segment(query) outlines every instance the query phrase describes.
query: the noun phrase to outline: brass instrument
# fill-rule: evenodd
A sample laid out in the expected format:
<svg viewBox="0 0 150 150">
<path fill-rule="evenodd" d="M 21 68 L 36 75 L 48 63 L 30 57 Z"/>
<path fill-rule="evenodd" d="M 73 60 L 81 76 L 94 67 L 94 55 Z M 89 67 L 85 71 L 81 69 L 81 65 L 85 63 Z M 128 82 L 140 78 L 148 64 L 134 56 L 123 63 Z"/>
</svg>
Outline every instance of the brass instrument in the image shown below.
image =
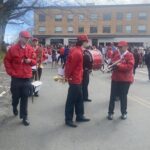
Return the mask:
<svg viewBox="0 0 150 150">
<path fill-rule="evenodd" d="M 40 47 L 38 49 L 39 54 L 38 52 L 37 59 L 37 67 L 42 68 L 43 68 L 42 62 L 43 54 L 43 49 L 44 48 Z"/>
<path fill-rule="evenodd" d="M 120 59 L 112 64 L 113 65 L 106 66 L 108 67 L 104 69 L 103 72 L 103 73 L 112 71 L 113 67 L 120 63 L 122 60 L 122 58 Z"/>
<path fill-rule="evenodd" d="M 67 81 L 64 76 L 57 75 L 53 77 L 54 81 L 59 82 L 65 84 Z"/>
</svg>

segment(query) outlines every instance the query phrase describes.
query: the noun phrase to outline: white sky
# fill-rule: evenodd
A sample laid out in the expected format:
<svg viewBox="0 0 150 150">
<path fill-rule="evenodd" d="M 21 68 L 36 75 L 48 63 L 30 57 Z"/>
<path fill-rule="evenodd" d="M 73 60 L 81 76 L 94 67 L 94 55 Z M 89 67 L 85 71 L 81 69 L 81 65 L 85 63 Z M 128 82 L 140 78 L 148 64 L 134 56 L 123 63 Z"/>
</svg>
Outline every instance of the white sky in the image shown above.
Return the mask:
<svg viewBox="0 0 150 150">
<path fill-rule="evenodd" d="M 113 4 L 131 4 L 146 3 L 150 3 L 150 0 L 61 0 L 58 2 L 62 3 L 60 2 L 64 3 L 63 2 L 72 4 L 77 3 L 75 4 L 80 3 L 83 5 L 85 5 L 87 3 L 103 4 L 108 4 L 106 5 Z M 42 0 L 48 3 L 53 2 L 51 1 L 56 1 L 54 0 Z"/>
</svg>

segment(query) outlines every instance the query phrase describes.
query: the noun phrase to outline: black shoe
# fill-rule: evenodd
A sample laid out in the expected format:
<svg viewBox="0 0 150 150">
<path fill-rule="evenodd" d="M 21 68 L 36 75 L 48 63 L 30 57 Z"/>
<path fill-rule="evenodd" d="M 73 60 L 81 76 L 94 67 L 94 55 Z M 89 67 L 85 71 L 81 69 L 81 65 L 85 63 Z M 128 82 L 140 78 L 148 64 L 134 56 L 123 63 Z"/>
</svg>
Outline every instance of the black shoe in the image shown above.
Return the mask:
<svg viewBox="0 0 150 150">
<path fill-rule="evenodd" d="M 108 119 L 109 120 L 113 120 L 113 114 L 108 114 L 107 120 Z"/>
<path fill-rule="evenodd" d="M 37 93 L 34 94 L 35 97 L 39 97 L 39 94 Z"/>
<path fill-rule="evenodd" d="M 122 120 L 126 120 L 127 118 L 127 114 L 122 114 L 121 118 Z"/>
<path fill-rule="evenodd" d="M 89 122 L 90 120 L 90 119 L 83 117 L 79 118 L 76 118 L 76 121 L 79 122 Z"/>
<path fill-rule="evenodd" d="M 84 102 L 92 102 L 92 100 L 90 99 L 85 99 Z"/>
<path fill-rule="evenodd" d="M 18 112 L 17 108 L 13 108 L 13 112 L 14 116 L 18 116 Z"/>
<path fill-rule="evenodd" d="M 66 121 L 66 125 L 70 127 L 75 128 L 77 127 L 76 123 L 75 125 L 73 121 Z"/>
<path fill-rule="evenodd" d="M 30 124 L 30 123 L 27 119 L 23 119 L 22 124 L 23 122 L 24 126 L 29 126 Z"/>
</svg>

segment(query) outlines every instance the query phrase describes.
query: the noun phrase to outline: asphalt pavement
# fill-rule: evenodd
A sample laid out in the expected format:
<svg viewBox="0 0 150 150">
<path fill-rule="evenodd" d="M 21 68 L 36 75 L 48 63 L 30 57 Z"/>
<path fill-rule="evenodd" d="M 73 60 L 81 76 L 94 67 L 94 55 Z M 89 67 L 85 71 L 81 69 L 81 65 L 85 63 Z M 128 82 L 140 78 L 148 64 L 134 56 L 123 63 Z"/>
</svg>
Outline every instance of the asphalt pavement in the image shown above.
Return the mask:
<svg viewBox="0 0 150 150">
<path fill-rule="evenodd" d="M 52 69 L 47 65 L 43 71 L 43 75 L 42 79 L 43 83 L 42 87 L 40 91 L 40 97 L 34 99 L 33 105 L 30 98 L 29 103 L 29 117 L 31 124 L 28 128 L 22 125 L 18 117 L 14 117 L 12 113 L 9 118 L 0 127 L 0 150 L 150 150 L 150 82 L 148 81 L 148 77 L 146 68 L 138 69 L 135 78 L 135 82 L 131 86 L 129 93 L 128 100 L 128 119 L 124 121 L 120 119 L 120 106 L 119 102 L 116 102 L 115 116 L 113 121 L 109 121 L 106 119 L 110 94 L 110 74 L 104 74 L 99 71 L 92 73 L 90 77 L 89 93 L 92 100 L 92 103 L 85 103 L 85 116 L 89 117 L 91 121 L 87 123 L 78 123 L 78 128 L 70 128 L 65 126 L 64 117 L 64 113 L 66 97 L 67 95 L 68 85 L 59 83 L 53 81 L 53 76 L 57 74 L 56 69 Z"/>
</svg>

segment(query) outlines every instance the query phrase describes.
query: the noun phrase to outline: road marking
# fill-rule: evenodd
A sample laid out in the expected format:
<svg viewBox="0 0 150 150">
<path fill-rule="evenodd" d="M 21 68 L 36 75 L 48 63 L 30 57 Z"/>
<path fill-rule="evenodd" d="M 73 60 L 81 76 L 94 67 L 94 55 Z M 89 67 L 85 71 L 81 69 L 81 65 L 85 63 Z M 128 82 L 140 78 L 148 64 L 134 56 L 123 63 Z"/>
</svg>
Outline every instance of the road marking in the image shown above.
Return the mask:
<svg viewBox="0 0 150 150">
<path fill-rule="evenodd" d="M 129 95 L 129 99 L 130 99 L 140 104 L 140 105 L 144 105 L 143 106 L 150 109 L 150 103 L 146 100 L 136 96 L 131 95 L 133 96 Z"/>
<path fill-rule="evenodd" d="M 131 96 L 137 99 L 146 103 L 149 105 L 150 105 L 150 102 L 149 101 L 142 98 L 138 97 L 134 95 Z"/>
<path fill-rule="evenodd" d="M 0 97 L 3 97 L 4 94 L 5 96 L 6 92 L 7 91 L 2 91 L 4 92 L 0 93 Z"/>
<path fill-rule="evenodd" d="M 144 71 L 138 71 L 136 72 L 142 73 L 148 75 L 148 72 Z"/>
</svg>

